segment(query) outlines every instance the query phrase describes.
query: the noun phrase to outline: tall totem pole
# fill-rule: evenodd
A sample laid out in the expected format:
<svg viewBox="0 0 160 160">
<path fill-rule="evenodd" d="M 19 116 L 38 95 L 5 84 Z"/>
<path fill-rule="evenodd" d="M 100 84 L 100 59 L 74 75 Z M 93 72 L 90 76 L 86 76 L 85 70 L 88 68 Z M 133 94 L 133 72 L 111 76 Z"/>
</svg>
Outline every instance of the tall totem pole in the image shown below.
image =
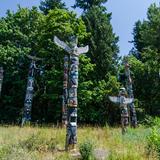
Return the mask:
<svg viewBox="0 0 160 160">
<path fill-rule="evenodd" d="M 67 111 L 68 97 L 68 67 L 69 59 L 68 55 L 65 55 L 64 60 L 64 72 L 63 85 L 63 89 L 62 104 L 62 125 L 65 126 L 67 125 Z"/>
<path fill-rule="evenodd" d="M 127 125 L 128 127 L 129 120 L 129 116 L 128 111 L 127 104 L 131 104 L 133 102 L 133 98 L 126 98 L 127 95 L 126 90 L 125 88 L 120 88 L 120 91 L 118 96 L 117 97 L 109 96 L 110 101 L 112 101 L 112 102 L 120 105 L 121 117 L 121 121 L 122 133 L 123 135 L 126 131 Z"/>
<path fill-rule="evenodd" d="M 127 79 L 126 80 L 126 86 L 129 99 L 130 98 L 134 99 L 133 91 L 132 86 L 132 81 L 130 71 L 130 67 L 127 61 L 125 63 L 125 74 Z M 137 119 L 136 112 L 135 108 L 134 101 L 130 104 L 129 103 L 130 115 L 131 125 L 132 127 L 136 127 L 137 125 Z"/>
<path fill-rule="evenodd" d="M 23 126 L 26 122 L 30 122 L 31 118 L 32 100 L 33 100 L 34 88 L 34 80 L 35 70 L 39 69 L 36 66 L 36 61 L 42 60 L 43 59 L 32 56 L 28 55 L 27 56 L 31 61 L 29 69 L 27 84 L 26 94 L 24 104 L 23 116 L 21 126 Z"/>
<path fill-rule="evenodd" d="M 69 53 L 70 57 L 70 65 L 69 76 L 68 99 L 67 118 L 67 127 L 66 142 L 65 147 L 66 151 L 69 149 L 74 149 L 74 147 L 77 142 L 77 103 L 78 105 L 77 98 L 78 78 L 78 72 L 79 58 L 80 54 L 87 53 L 89 49 L 89 47 L 88 46 L 84 47 L 77 47 L 77 45 L 78 41 L 76 37 L 72 37 L 71 39 L 70 46 L 67 45 L 67 44 L 60 40 L 55 36 L 54 38 L 54 42 L 60 47 L 64 49 L 65 51 Z"/>
<path fill-rule="evenodd" d="M 0 67 L 0 97 L 1 95 L 2 88 L 3 78 L 3 74 L 4 70 L 3 72 L 3 67 Z"/>
</svg>

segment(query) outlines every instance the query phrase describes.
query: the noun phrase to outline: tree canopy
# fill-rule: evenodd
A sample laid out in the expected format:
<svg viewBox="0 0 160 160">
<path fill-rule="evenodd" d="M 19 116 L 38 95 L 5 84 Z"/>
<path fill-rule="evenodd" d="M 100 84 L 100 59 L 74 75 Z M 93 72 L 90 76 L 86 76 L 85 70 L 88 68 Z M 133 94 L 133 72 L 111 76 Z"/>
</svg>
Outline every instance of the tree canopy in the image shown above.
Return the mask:
<svg viewBox="0 0 160 160">
<path fill-rule="evenodd" d="M 24 101 L 26 86 L 28 70 L 30 62 L 26 55 L 34 55 L 44 59 L 37 63 L 37 67 L 42 67 L 45 71 L 41 77 L 38 71 L 35 76 L 35 88 L 32 111 L 32 121 L 35 122 L 36 120 L 43 121 L 47 123 L 61 121 L 61 111 L 62 101 L 61 97 L 63 90 L 63 59 L 66 52 L 55 45 L 53 41 L 54 34 L 67 43 L 72 35 L 76 35 L 79 41 L 77 46 L 85 45 L 89 45 L 89 52 L 84 55 L 80 56 L 79 78 L 78 97 L 78 119 L 80 123 L 105 124 L 118 124 L 120 117 L 118 106 L 111 103 L 108 98 L 109 95 L 117 95 L 120 87 L 124 84 L 119 82 L 117 76 L 119 66 L 122 73 L 124 72 L 123 64 L 120 63 L 118 54 L 119 48 L 117 44 L 118 40 L 118 36 L 113 31 L 111 23 L 112 14 L 107 12 L 107 8 L 103 5 L 107 0 L 82 1 L 77 0 L 74 6 L 83 9 L 82 15 L 78 18 L 76 14 L 66 9 L 65 4 L 60 0 L 46 0 L 41 2 L 40 11 L 35 7 L 31 9 L 23 8 L 19 7 L 15 13 L 8 11 L 5 17 L 0 18 L 0 64 L 4 69 L 4 76 L 2 92 L 0 99 L 0 120 L 6 122 L 17 122 L 21 120 L 22 112 L 24 105 Z M 145 20 L 136 22 L 133 32 L 134 40 L 134 48 L 128 57 L 128 61 L 131 66 L 134 92 L 138 114 L 142 117 L 146 114 L 155 115 L 159 114 L 160 95 L 159 91 L 160 87 L 159 83 L 160 79 L 159 75 L 160 63 L 160 50 L 159 43 L 160 35 L 159 31 L 160 25 L 160 8 L 153 4 L 149 7 L 147 14 L 148 18 Z"/>
<path fill-rule="evenodd" d="M 76 2 L 74 6 L 74 8 L 78 7 L 84 10 L 85 11 L 95 6 L 102 7 L 103 2 L 104 3 L 108 1 L 106 0 L 76 0 Z"/>
<path fill-rule="evenodd" d="M 62 0 L 44 0 L 40 2 L 40 6 L 39 7 L 41 11 L 45 14 L 48 14 L 49 10 L 52 10 L 56 8 L 61 9 L 66 9 L 66 7 L 65 3 L 62 2 Z"/>
<path fill-rule="evenodd" d="M 147 15 L 147 19 L 142 21 L 136 21 L 133 34 L 134 38 L 133 42 L 135 47 L 133 54 L 133 55 L 137 55 L 138 54 L 140 56 L 136 56 L 141 67 L 137 68 L 139 65 L 137 66 L 133 64 L 134 65 L 133 69 L 134 71 L 134 67 L 137 71 L 134 73 L 136 74 L 135 79 L 136 96 L 139 98 L 141 104 L 149 114 L 159 114 L 159 107 L 160 101 L 159 86 L 160 79 L 159 75 L 160 63 L 160 44 L 159 46 L 160 35 L 159 31 L 160 25 L 160 7 L 155 5 L 156 4 L 152 4 L 148 9 Z"/>
</svg>

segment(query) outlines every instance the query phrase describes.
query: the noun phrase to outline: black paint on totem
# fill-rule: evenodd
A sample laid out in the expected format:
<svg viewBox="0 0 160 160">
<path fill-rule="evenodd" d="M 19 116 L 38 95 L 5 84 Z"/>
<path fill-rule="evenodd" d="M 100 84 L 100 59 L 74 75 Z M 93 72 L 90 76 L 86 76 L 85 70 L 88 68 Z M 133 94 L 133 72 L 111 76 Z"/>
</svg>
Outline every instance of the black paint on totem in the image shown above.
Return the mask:
<svg viewBox="0 0 160 160">
<path fill-rule="evenodd" d="M 30 122 L 31 120 L 31 115 L 32 103 L 34 91 L 34 75 L 36 67 L 35 62 L 36 61 L 32 60 L 30 65 L 29 70 L 27 82 L 26 97 L 25 95 L 24 108 L 22 122 L 21 126 L 22 125 L 23 126 L 25 122 Z"/>
<path fill-rule="evenodd" d="M 78 72 L 79 58 L 73 55 L 71 56 L 70 57 L 70 68 L 69 77 L 70 75 L 69 82 L 69 89 L 68 106 L 68 118 L 67 133 L 66 138 L 67 146 L 69 145 L 73 145 L 77 143 L 77 103 L 77 96 L 78 80 Z M 67 148 L 66 149 L 67 151 Z"/>
<path fill-rule="evenodd" d="M 62 104 L 62 125 L 67 125 L 67 111 L 68 97 L 68 69 L 69 57 L 66 55 L 65 54 L 64 61 L 64 74 L 63 85 L 63 89 Z"/>
</svg>

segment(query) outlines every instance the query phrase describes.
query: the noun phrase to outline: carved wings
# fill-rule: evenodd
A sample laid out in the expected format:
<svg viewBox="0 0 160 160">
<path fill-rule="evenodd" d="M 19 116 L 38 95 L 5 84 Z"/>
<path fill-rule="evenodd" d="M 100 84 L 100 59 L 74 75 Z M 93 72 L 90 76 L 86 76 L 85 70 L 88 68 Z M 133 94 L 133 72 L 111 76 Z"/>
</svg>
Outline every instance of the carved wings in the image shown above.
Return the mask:
<svg viewBox="0 0 160 160">
<path fill-rule="evenodd" d="M 119 103 L 120 101 L 119 97 L 111 96 L 109 96 L 110 101 L 112 101 L 114 103 Z"/>
<path fill-rule="evenodd" d="M 58 37 L 54 36 L 54 40 L 55 44 L 56 44 L 60 47 L 64 49 L 66 51 L 71 54 L 75 54 L 74 55 L 78 56 L 83 53 L 87 53 L 89 49 L 89 46 L 88 45 L 84 47 L 75 48 L 77 49 L 75 51 L 77 52 L 72 52 L 74 51 L 74 47 L 73 49 L 68 46 L 65 42 L 61 41 Z"/>
<path fill-rule="evenodd" d="M 62 48 L 69 53 L 71 53 L 72 49 L 65 43 L 58 38 L 59 37 L 54 36 L 54 40 L 55 44 L 56 44 L 60 47 Z"/>
<path fill-rule="evenodd" d="M 110 101 L 112 101 L 114 103 L 120 103 L 120 102 L 124 104 L 129 104 L 133 102 L 135 100 L 132 98 L 124 98 L 124 101 L 122 102 L 120 101 L 120 97 L 113 96 L 109 96 Z"/>
<path fill-rule="evenodd" d="M 89 49 L 89 46 L 88 45 L 84 47 L 81 47 L 77 48 L 77 51 L 79 55 L 83 53 L 87 53 Z"/>
<path fill-rule="evenodd" d="M 28 58 L 33 60 L 37 61 L 44 60 L 42 58 L 38 58 L 34 56 L 28 55 L 26 55 Z"/>
<path fill-rule="evenodd" d="M 129 104 L 133 102 L 135 100 L 132 98 L 125 98 L 125 102 L 123 103 L 128 104 Z"/>
</svg>

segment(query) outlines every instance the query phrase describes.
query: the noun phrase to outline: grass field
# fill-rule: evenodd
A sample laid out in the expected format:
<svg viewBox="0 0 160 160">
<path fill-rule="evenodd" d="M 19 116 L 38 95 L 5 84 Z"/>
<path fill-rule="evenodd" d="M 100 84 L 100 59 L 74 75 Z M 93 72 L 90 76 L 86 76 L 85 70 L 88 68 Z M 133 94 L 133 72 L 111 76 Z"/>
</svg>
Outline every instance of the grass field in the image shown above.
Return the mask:
<svg viewBox="0 0 160 160">
<path fill-rule="evenodd" d="M 55 160 L 53 159 L 60 160 L 69 160 L 73 159 L 70 154 L 63 151 L 65 139 L 65 134 L 66 130 L 59 128 L 51 128 L 43 127 L 45 128 L 32 127 L 28 127 L 20 128 L 17 126 L 12 126 L 6 127 L 0 126 L 0 160 Z M 156 160 L 156 153 L 149 154 L 148 156 L 146 146 L 147 146 L 146 137 L 149 134 L 150 130 L 145 128 L 141 127 L 134 129 L 129 128 L 127 134 L 123 136 L 121 134 L 121 129 L 117 128 L 113 128 L 105 127 L 101 128 L 97 127 L 91 128 L 93 127 L 83 127 L 78 129 L 78 141 L 77 150 L 80 143 L 81 144 L 87 139 L 91 141 L 94 145 L 94 148 L 106 150 L 108 154 L 108 160 Z"/>
</svg>

